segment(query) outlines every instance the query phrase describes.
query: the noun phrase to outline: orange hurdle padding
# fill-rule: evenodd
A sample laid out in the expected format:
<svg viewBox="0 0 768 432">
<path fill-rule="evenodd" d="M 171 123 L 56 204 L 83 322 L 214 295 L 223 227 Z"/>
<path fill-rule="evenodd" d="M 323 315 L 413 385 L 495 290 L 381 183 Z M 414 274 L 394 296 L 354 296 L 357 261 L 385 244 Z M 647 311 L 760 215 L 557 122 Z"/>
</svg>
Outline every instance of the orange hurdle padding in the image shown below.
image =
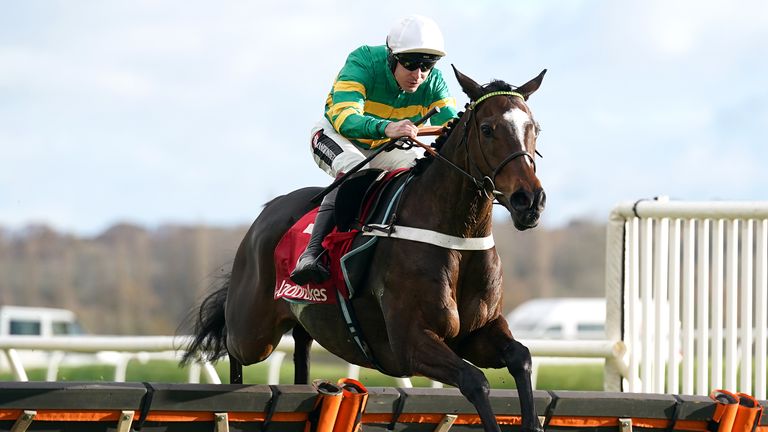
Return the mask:
<svg viewBox="0 0 768 432">
<path fill-rule="evenodd" d="M 318 395 L 313 410 L 310 414 L 305 427 L 305 432 L 333 432 L 342 399 L 342 389 L 338 386 L 328 381 L 322 380 L 314 380 L 313 385 L 317 391 Z"/>
<path fill-rule="evenodd" d="M 739 407 L 739 396 L 725 390 L 719 389 L 711 392 L 710 397 L 717 403 L 712 420 L 713 424 L 712 430 L 719 432 L 732 432 L 734 429 L 734 425 Z"/>
<path fill-rule="evenodd" d="M 341 388 L 343 393 L 343 397 L 334 428 L 332 432 L 357 432 L 361 429 L 362 415 L 365 409 L 368 397 L 368 392 L 365 386 L 358 381 L 350 378 L 341 378 L 337 383 Z"/>
<path fill-rule="evenodd" d="M 737 393 L 739 400 L 739 404 L 734 423 L 733 432 L 753 432 L 756 428 L 760 421 L 762 413 L 762 407 L 757 399 L 749 395 L 742 393 Z"/>
</svg>

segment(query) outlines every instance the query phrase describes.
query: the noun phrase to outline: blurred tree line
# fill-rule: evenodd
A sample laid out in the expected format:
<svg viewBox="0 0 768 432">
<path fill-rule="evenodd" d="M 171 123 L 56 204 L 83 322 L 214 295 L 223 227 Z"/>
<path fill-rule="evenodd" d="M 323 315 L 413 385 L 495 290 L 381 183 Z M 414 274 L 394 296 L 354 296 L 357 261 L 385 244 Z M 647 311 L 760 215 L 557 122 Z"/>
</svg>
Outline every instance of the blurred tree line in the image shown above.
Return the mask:
<svg viewBox="0 0 768 432">
<path fill-rule="evenodd" d="M 80 237 L 58 232 L 46 226 L 34 225 L 18 231 L 0 230 L 0 304 L 30 306 L 64 307 L 76 311 L 87 332 L 97 334 L 167 335 L 175 333 L 180 323 L 220 278 L 226 277 L 238 246 L 248 227 L 166 226 L 151 230 L 131 224 L 119 224 L 94 237 Z M 605 225 L 587 221 L 578 221 L 557 229 L 539 228 L 520 233 L 510 224 L 497 222 L 494 226 L 495 241 L 504 267 L 505 313 L 527 299 L 538 297 L 576 296 L 604 296 Z"/>
</svg>

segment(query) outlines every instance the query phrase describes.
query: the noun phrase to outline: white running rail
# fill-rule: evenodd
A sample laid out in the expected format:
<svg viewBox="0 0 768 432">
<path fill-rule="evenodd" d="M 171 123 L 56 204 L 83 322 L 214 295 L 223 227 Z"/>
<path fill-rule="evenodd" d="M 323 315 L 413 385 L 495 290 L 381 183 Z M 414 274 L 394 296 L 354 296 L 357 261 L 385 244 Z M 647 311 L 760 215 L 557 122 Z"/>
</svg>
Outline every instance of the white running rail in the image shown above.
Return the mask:
<svg viewBox="0 0 768 432">
<path fill-rule="evenodd" d="M 0 352 L 4 352 L 8 358 L 15 377 L 18 381 L 28 381 L 26 370 L 19 357 L 18 350 L 38 350 L 55 353 L 49 359 L 47 379 L 52 382 L 56 380 L 58 368 L 63 357 L 62 352 L 73 353 L 98 353 L 109 352 L 120 355 L 113 356 L 115 368 L 114 382 L 124 382 L 127 362 L 133 358 L 179 360 L 180 353 L 177 349 L 186 345 L 190 340 L 190 336 L 60 336 L 45 338 L 34 336 L 0 336 Z M 597 362 L 605 360 L 605 365 L 627 371 L 620 363 L 624 350 L 622 342 L 595 341 L 520 340 L 530 349 L 533 356 L 558 358 L 559 364 L 568 363 L 568 359 L 590 359 Z M 268 384 L 279 384 L 280 369 L 285 355 L 293 349 L 293 338 L 285 336 L 268 360 Z M 209 383 L 221 383 L 221 380 L 211 363 L 192 364 L 189 370 L 189 382 L 199 382 L 201 370 Z M 356 378 L 359 373 L 359 367 L 352 365 L 348 365 L 348 377 Z M 398 385 L 402 387 L 411 387 L 409 378 L 398 378 Z M 314 342 L 312 351 L 324 351 L 322 347 Z M 546 359 L 545 362 L 552 363 L 553 359 Z M 433 382 L 433 387 L 440 384 Z"/>
<path fill-rule="evenodd" d="M 663 198 L 620 204 L 611 213 L 608 225 L 606 259 L 607 339 L 624 340 L 627 350 L 628 374 L 623 383 L 623 391 L 705 395 L 717 388 L 748 393 L 759 399 L 766 399 L 766 362 L 768 323 L 768 202 L 675 202 Z"/>
</svg>

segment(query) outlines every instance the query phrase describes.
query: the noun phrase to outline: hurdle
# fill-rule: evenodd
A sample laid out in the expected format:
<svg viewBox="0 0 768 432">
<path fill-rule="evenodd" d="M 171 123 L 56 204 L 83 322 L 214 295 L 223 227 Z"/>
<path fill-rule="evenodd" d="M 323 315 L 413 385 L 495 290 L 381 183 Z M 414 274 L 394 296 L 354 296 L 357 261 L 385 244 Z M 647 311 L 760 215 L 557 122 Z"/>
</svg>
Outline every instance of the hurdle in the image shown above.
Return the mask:
<svg viewBox="0 0 768 432">
<path fill-rule="evenodd" d="M 310 385 L 250 385 L 137 383 L 6 382 L 0 384 L 0 431 L 19 432 L 51 431 L 126 432 L 130 430 L 203 432 L 256 431 L 303 432 L 311 420 L 319 394 L 317 387 Z M 546 431 L 615 430 L 631 432 L 635 429 L 646 431 L 704 431 L 737 432 L 750 425 L 739 424 L 735 414 L 739 404 L 724 405 L 708 396 L 574 391 L 534 391 L 535 406 Z M 334 426 L 333 431 L 351 431 L 361 423 L 365 431 L 476 431 L 480 429 L 480 420 L 473 406 L 455 389 L 400 388 L 376 387 L 365 389 L 368 401 L 361 406 L 358 420 Z M 516 390 L 490 390 L 490 400 L 500 425 L 506 430 L 519 428 L 522 419 Z M 755 432 L 768 432 L 768 416 L 753 418 Z M 768 404 L 764 399 L 749 409 L 764 411 Z M 723 422 L 729 412 L 734 413 L 727 428 Z M 356 416 L 339 416 L 350 420 Z"/>
</svg>

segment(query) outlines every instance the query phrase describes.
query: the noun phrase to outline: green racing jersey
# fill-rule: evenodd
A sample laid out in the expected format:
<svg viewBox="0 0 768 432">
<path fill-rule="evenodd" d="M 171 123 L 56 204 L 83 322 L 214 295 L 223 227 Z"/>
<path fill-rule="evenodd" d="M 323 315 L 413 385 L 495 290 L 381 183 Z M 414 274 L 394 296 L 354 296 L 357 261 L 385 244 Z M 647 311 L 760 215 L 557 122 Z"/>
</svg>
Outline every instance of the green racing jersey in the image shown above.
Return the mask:
<svg viewBox="0 0 768 432">
<path fill-rule="evenodd" d="M 407 119 L 414 121 L 426 114 L 433 107 L 439 107 L 442 111 L 430 118 L 430 124 L 439 126 L 444 124 L 457 115 L 455 98 L 451 97 L 440 70 L 433 68 L 424 82 L 412 93 L 405 92 L 400 89 L 387 63 L 387 46 L 370 46 L 364 45 L 351 52 L 337 77 L 325 103 L 325 116 L 337 131 L 356 145 L 366 149 L 374 148 L 389 141 L 384 132 L 387 125 L 391 122 Z"/>
</svg>

